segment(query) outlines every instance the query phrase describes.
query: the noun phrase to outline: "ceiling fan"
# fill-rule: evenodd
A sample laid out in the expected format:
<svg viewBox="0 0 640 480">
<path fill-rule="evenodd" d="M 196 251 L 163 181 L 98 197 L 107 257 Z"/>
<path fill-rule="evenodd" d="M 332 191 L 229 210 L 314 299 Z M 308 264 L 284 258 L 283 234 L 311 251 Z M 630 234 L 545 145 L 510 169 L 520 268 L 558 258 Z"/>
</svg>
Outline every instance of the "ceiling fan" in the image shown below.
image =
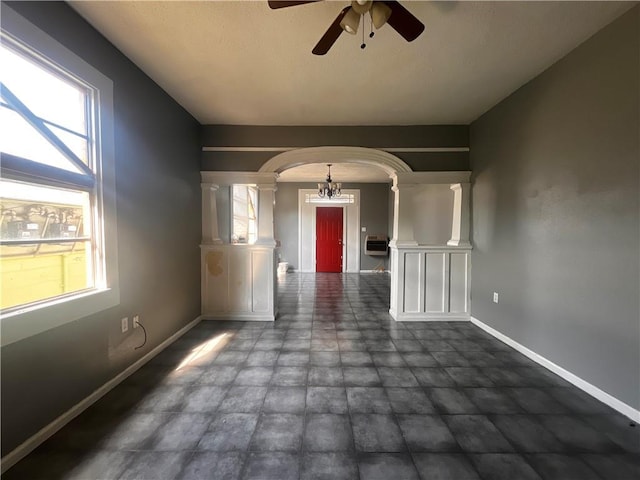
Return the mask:
<svg viewBox="0 0 640 480">
<path fill-rule="evenodd" d="M 342 10 L 313 49 L 312 53 L 316 55 L 323 55 L 328 52 L 343 31 L 355 35 L 357 32 L 361 17 L 367 13 L 371 16 L 372 24 L 377 30 L 387 23 L 409 42 L 415 40 L 424 30 L 425 26 L 396 0 L 353 0 L 350 5 Z M 270 9 L 277 9 L 317 2 L 322 0 L 281 1 L 275 0 L 268 0 Z M 366 46 L 363 41 L 361 48 Z M 374 37 L 372 31 L 369 37 Z"/>
</svg>

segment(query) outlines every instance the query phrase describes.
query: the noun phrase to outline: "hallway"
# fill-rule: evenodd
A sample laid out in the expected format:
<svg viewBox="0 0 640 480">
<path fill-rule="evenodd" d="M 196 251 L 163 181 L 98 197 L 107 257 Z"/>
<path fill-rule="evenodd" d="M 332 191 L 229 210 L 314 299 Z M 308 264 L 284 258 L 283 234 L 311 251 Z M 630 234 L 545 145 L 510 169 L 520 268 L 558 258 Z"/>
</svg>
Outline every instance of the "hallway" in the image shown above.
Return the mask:
<svg viewBox="0 0 640 480">
<path fill-rule="evenodd" d="M 289 274 L 279 279 L 279 317 L 275 323 L 203 321 L 4 475 L 9 479 L 274 479 L 400 479 L 404 480 L 597 479 L 622 480 L 640 478 L 640 427 L 630 427 L 630 421 L 467 322 L 396 323 L 389 316 L 389 277 L 384 274 Z"/>
</svg>

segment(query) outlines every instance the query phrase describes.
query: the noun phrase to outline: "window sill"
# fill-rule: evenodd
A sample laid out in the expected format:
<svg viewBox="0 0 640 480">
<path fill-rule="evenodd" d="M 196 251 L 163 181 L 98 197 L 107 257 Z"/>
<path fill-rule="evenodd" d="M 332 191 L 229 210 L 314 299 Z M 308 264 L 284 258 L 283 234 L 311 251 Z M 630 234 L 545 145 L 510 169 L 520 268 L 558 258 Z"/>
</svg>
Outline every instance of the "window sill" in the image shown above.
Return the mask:
<svg viewBox="0 0 640 480">
<path fill-rule="evenodd" d="M 115 288 L 106 288 L 77 294 L 69 297 L 54 299 L 48 302 L 19 309 L 0 316 L 1 347 L 61 326 L 118 305 L 120 301 L 119 289 Z"/>
</svg>

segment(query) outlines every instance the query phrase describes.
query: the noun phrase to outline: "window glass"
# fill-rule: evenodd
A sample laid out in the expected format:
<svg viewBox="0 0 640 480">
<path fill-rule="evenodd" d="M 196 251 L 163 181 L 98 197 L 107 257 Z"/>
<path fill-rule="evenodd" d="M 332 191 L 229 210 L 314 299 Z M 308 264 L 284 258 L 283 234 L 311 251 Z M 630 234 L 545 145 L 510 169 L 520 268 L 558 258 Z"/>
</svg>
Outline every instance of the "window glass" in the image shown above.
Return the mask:
<svg viewBox="0 0 640 480">
<path fill-rule="evenodd" d="M 257 189 L 255 186 L 241 185 L 233 185 L 232 190 L 233 229 L 232 234 L 232 243 L 251 244 L 255 243 L 257 239 Z"/>
<path fill-rule="evenodd" d="M 84 135 L 88 134 L 86 113 L 87 89 L 64 78 L 61 73 L 55 70 L 43 68 L 34 62 L 25 61 L 24 56 L 12 50 L 3 44 L 0 48 L 0 63 L 3 67 L 0 79 L 36 116 L 72 131 Z"/>
<path fill-rule="evenodd" d="M 88 125 L 94 124 L 93 91 L 78 82 L 70 80 L 67 74 L 12 39 L 9 47 L 2 45 L 0 52 L 3 67 L 0 76 L 3 88 L 0 110 L 0 152 L 12 155 L 11 170 L 0 170 L 0 304 L 3 312 L 34 303 L 95 288 L 97 283 L 97 265 L 101 263 L 99 243 L 95 230 L 102 223 L 95 215 L 99 185 L 94 171 L 81 165 L 93 166 Z M 45 171 L 35 170 L 33 161 L 53 168 Z M 86 185 L 95 185 L 89 191 Z"/>
</svg>

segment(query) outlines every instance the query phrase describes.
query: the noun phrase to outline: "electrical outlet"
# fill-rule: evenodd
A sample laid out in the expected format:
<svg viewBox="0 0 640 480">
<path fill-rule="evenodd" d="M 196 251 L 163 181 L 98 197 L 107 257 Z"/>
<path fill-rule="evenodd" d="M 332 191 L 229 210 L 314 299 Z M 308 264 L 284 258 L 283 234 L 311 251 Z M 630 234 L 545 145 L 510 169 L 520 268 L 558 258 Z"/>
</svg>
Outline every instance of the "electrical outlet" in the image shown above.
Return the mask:
<svg viewBox="0 0 640 480">
<path fill-rule="evenodd" d="M 139 315 L 135 315 L 132 320 L 134 330 L 135 329 L 139 327 Z"/>
<path fill-rule="evenodd" d="M 124 333 L 128 331 L 128 317 L 125 317 L 121 319 L 121 327 L 122 333 Z"/>
<path fill-rule="evenodd" d="M 368 231 L 367 230 L 367 228 L 368 227 L 365 226 L 361 227 L 361 231 L 364 232 Z"/>
<path fill-rule="evenodd" d="M 497 304 L 498 302 L 499 304 L 499 294 L 496 292 L 494 292 L 493 295 L 493 302 Z"/>
</svg>

